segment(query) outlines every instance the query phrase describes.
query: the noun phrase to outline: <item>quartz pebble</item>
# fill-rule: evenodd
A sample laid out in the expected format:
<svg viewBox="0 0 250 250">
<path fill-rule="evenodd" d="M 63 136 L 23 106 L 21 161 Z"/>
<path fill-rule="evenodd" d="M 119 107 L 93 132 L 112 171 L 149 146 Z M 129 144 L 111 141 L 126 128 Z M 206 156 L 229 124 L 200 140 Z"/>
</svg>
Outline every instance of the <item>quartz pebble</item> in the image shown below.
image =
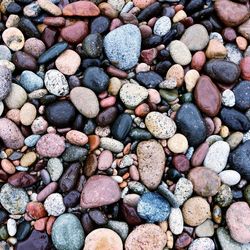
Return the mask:
<svg viewBox="0 0 250 250">
<path fill-rule="evenodd" d="M 46 199 L 44 203 L 44 206 L 49 215 L 56 216 L 58 216 L 64 213 L 65 209 L 64 203 L 63 202 L 63 198 L 61 194 L 57 193 L 52 193 L 54 194 L 50 194 Z"/>
</svg>

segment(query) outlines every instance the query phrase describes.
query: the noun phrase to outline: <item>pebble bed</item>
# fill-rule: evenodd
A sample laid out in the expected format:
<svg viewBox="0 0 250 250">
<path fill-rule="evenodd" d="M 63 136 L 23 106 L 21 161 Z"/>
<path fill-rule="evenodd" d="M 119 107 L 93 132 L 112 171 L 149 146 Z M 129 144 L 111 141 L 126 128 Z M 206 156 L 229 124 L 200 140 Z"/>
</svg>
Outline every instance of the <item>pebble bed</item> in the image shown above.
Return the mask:
<svg viewBox="0 0 250 250">
<path fill-rule="evenodd" d="M 124 250 L 250 250 L 250 4 L 249 0 L 94 0 L 87 1 L 66 0 L 0 0 L 0 249 L 7 250 Z"/>
</svg>

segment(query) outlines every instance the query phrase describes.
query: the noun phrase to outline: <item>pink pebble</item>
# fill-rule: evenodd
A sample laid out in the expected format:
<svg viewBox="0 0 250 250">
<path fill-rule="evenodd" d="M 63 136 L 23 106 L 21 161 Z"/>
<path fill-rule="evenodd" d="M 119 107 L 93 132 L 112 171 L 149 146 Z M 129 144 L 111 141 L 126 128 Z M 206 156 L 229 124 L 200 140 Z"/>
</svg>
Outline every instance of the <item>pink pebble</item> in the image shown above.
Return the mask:
<svg viewBox="0 0 250 250">
<path fill-rule="evenodd" d="M 100 106 L 103 108 L 105 108 L 113 106 L 116 102 L 116 97 L 112 96 L 110 96 L 100 101 Z"/>
<path fill-rule="evenodd" d="M 109 168 L 110 167 L 111 167 L 113 160 L 113 156 L 111 152 L 112 151 L 107 150 L 103 150 L 98 159 L 98 169 L 101 170 L 105 170 Z"/>
</svg>

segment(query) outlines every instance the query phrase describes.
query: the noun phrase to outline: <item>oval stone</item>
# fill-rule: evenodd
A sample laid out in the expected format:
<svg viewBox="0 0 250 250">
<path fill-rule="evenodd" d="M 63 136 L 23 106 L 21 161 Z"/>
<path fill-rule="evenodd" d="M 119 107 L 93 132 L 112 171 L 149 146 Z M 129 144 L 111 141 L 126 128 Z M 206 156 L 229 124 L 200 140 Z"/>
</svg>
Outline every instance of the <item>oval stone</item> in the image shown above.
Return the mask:
<svg viewBox="0 0 250 250">
<path fill-rule="evenodd" d="M 235 107 L 241 110 L 245 110 L 250 108 L 250 81 L 241 81 L 233 90 L 233 92 L 235 96 Z"/>
<path fill-rule="evenodd" d="M 66 16 L 78 16 L 83 17 L 94 16 L 98 16 L 100 12 L 99 8 L 93 3 L 92 2 L 78 1 L 79 2 L 74 2 L 66 5 L 63 9 L 63 15 Z"/>
<path fill-rule="evenodd" d="M 5 67 L 0 66 L 0 101 L 5 99 L 9 93 L 11 89 L 12 75 L 10 70 Z"/>
<path fill-rule="evenodd" d="M 20 84 L 26 91 L 30 92 L 43 88 L 43 79 L 36 74 L 31 71 L 26 70 L 24 71 L 23 71 L 20 77 Z"/>
</svg>

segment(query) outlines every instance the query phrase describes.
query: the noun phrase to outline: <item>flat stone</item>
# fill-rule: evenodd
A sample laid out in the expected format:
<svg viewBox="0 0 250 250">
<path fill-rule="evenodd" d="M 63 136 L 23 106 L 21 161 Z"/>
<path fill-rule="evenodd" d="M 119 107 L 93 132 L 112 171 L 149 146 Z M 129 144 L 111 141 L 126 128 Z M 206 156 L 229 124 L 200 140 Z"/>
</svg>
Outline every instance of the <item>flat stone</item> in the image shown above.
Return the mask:
<svg viewBox="0 0 250 250">
<path fill-rule="evenodd" d="M 82 17 L 91 16 L 97 16 L 100 14 L 100 10 L 99 9 L 94 3 L 90 2 L 78 1 L 79 2 L 74 2 L 66 5 L 63 9 L 63 15 L 66 16 L 78 16 Z"/>
<path fill-rule="evenodd" d="M 248 243 L 250 242 L 250 231 L 249 227 L 250 223 L 250 209 L 247 203 L 245 202 L 234 202 L 228 209 L 226 213 L 226 219 L 227 225 L 229 229 L 231 237 L 236 241 L 243 244 Z"/>
<path fill-rule="evenodd" d="M 4 45 L 0 45 L 0 60 L 6 60 L 10 61 L 11 59 L 11 53 L 10 49 L 6 46 Z"/>
<path fill-rule="evenodd" d="M 167 242 L 167 238 L 166 235 L 162 229 L 158 226 L 154 224 L 144 224 L 135 228 L 128 236 L 125 242 L 125 249 L 128 250 L 133 250 L 137 249 L 150 250 L 154 249 L 155 250 L 162 250 L 165 246 Z"/>
<path fill-rule="evenodd" d="M 228 155 L 229 157 L 230 148 L 227 142 L 222 141 L 218 141 L 214 143 L 210 146 L 210 147 L 204 161 L 204 166 L 213 170 L 218 173 L 222 171 L 225 167 L 227 163 Z"/>
<path fill-rule="evenodd" d="M 5 99 L 7 97 L 11 90 L 12 74 L 10 70 L 5 67 L 0 66 L 0 101 Z"/>
<path fill-rule="evenodd" d="M 86 208 L 91 208 L 98 207 L 111 204 L 117 202 L 120 198 L 121 194 L 120 193 L 120 189 L 117 183 L 111 177 L 99 175 L 95 175 L 95 176 L 90 177 L 87 182 L 84 186 L 81 196 L 81 201 L 80 203 L 81 207 Z"/>
<path fill-rule="evenodd" d="M 94 92 L 91 90 L 87 88 L 83 87 L 76 87 L 70 91 L 70 99 L 79 112 L 88 118 L 92 118 L 96 117 L 99 112 L 99 105 L 98 100 Z"/>
<path fill-rule="evenodd" d="M 82 249 L 84 242 L 85 234 L 83 230 L 82 226 L 79 220 L 75 215 L 67 213 L 65 213 L 57 218 L 53 224 L 52 231 L 52 241 L 57 250 L 63 250 L 77 250 Z"/>
<path fill-rule="evenodd" d="M 163 149 L 161 145 L 155 140 L 150 140 L 148 141 L 144 141 L 139 143 L 137 147 L 137 154 L 139 166 L 138 170 L 139 170 L 141 180 L 145 186 L 146 185 L 149 189 L 156 189 L 159 184 L 160 184 L 163 174 L 165 166 L 165 154 Z"/>
<path fill-rule="evenodd" d="M 151 112 L 146 116 L 145 120 L 145 124 L 147 128 L 153 136 L 159 139 L 166 139 L 170 138 L 175 134 L 176 130 L 176 125 L 175 123 L 172 119 L 165 115 L 161 113 L 154 111 L 155 112 Z"/>
<path fill-rule="evenodd" d="M 186 29 L 180 40 L 182 42 L 187 46 L 190 51 L 194 51 L 203 50 L 207 45 L 209 41 L 209 38 L 208 33 L 206 29 L 203 25 L 199 24 L 194 24 Z"/>
<path fill-rule="evenodd" d="M 109 33 L 104 39 L 104 46 L 105 52 L 110 62 L 120 69 L 126 70 L 131 68 L 135 66 L 138 61 L 140 55 L 141 39 L 141 35 L 140 31 L 136 25 L 130 24 L 126 24 L 119 27 Z"/>
<path fill-rule="evenodd" d="M 102 137 L 100 141 L 100 147 L 105 148 L 103 149 L 110 150 L 110 151 L 115 153 L 119 153 L 123 150 L 124 146 L 121 142 L 112 138 L 106 137 Z"/>
<path fill-rule="evenodd" d="M 21 86 L 28 92 L 30 92 L 43 88 L 44 85 L 43 80 L 43 79 L 36 74 L 31 71 L 26 70 L 24 71 L 23 71 L 20 77 L 20 81 L 19 81 Z"/>
<path fill-rule="evenodd" d="M 24 214 L 25 212 L 26 205 L 28 204 L 29 200 L 29 198 L 27 194 L 24 189 L 18 188 L 16 188 L 9 184 L 4 184 L 1 189 L 0 196 L 0 202 L 3 207 L 11 214 Z"/>
</svg>

